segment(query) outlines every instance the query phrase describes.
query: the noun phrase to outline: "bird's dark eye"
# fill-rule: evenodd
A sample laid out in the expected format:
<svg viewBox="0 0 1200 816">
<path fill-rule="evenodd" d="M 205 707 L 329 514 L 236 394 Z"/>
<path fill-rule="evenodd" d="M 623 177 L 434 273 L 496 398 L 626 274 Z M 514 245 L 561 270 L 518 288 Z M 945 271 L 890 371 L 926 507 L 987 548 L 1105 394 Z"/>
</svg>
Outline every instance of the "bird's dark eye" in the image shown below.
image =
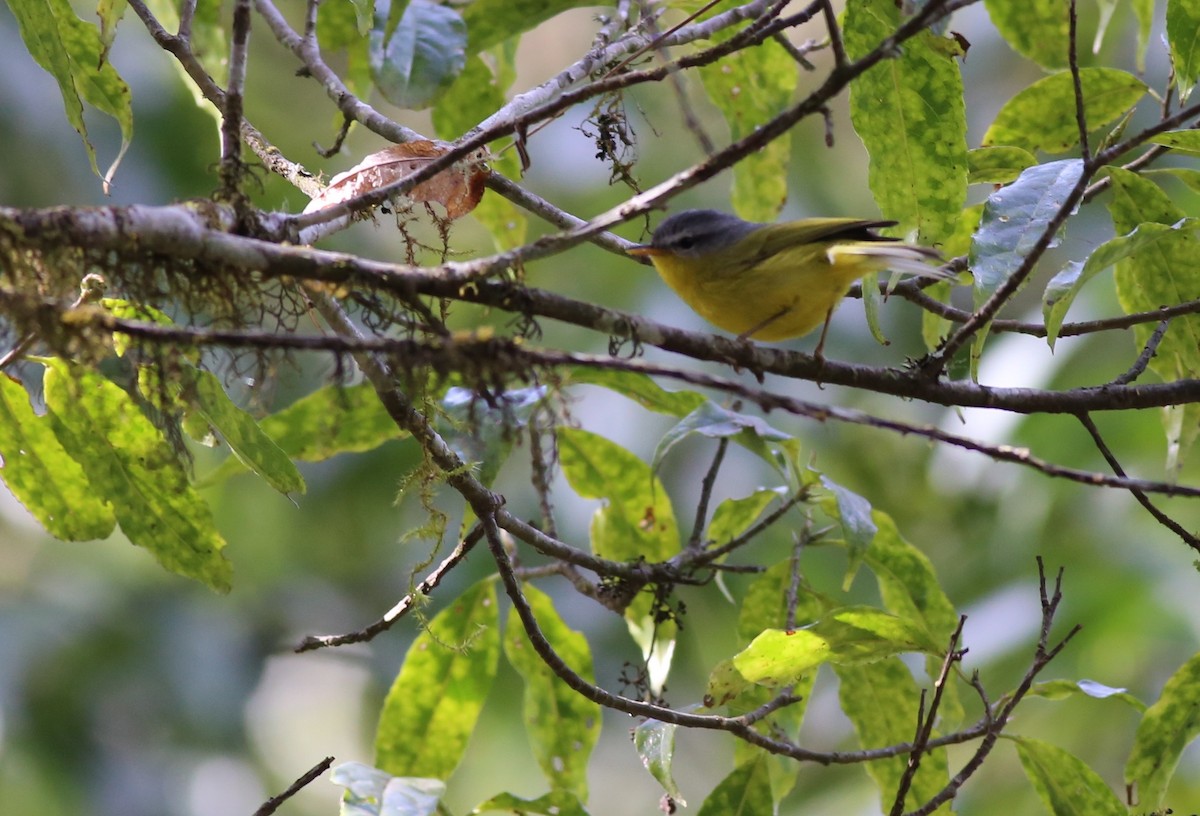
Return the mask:
<svg viewBox="0 0 1200 816">
<path fill-rule="evenodd" d="M 685 250 L 689 250 L 693 248 L 696 242 L 694 237 L 686 235 L 680 237 L 676 242 L 678 249 Z"/>
</svg>

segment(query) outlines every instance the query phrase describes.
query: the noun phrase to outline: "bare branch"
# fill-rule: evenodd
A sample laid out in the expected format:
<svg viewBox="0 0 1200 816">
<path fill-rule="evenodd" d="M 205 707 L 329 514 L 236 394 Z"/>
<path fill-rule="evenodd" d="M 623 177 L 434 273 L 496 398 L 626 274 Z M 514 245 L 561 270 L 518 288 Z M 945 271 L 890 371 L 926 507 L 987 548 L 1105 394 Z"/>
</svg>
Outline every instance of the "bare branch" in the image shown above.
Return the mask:
<svg viewBox="0 0 1200 816">
<path fill-rule="evenodd" d="M 313 782 L 328 770 L 335 759 L 331 756 L 324 759 L 296 780 L 282 793 L 268 800 L 256 810 L 254 816 L 269 816 L 277 811 L 281 805 L 305 787 Z"/>
</svg>

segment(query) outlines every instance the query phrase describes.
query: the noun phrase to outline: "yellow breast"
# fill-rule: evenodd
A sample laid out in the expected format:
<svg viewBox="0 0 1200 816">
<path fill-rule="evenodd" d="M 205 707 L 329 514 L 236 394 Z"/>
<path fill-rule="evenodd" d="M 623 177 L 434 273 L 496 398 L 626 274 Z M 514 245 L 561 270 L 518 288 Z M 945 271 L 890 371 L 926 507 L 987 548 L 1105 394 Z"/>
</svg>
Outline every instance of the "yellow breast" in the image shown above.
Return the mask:
<svg viewBox="0 0 1200 816">
<path fill-rule="evenodd" d="M 776 341 L 802 336 L 821 325 L 855 280 L 878 266 L 851 258 L 837 258 L 832 264 L 823 249 L 810 245 L 801 252 L 781 252 L 746 269 L 731 273 L 706 259 L 699 265 L 696 260 L 666 254 L 652 256 L 652 261 L 664 281 L 694 310 L 712 324 L 728 332 L 764 341 Z"/>
</svg>

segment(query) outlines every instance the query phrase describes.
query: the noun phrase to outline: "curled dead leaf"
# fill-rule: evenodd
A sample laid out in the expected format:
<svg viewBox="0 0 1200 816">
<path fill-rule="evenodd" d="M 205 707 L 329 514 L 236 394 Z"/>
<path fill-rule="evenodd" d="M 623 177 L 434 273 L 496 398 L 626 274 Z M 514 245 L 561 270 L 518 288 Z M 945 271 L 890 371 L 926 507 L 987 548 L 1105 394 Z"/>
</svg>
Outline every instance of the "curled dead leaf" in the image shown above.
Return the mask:
<svg viewBox="0 0 1200 816">
<path fill-rule="evenodd" d="M 308 213 L 327 208 L 397 181 L 412 173 L 448 152 L 451 145 L 429 140 L 417 140 L 412 142 L 395 145 L 367 156 L 358 165 L 333 177 L 324 191 L 311 200 L 303 211 Z M 412 189 L 403 198 L 417 202 L 436 202 L 444 207 L 448 219 L 453 220 L 469 213 L 476 207 L 482 197 L 488 172 L 487 163 L 489 154 L 486 148 L 480 148 Z"/>
</svg>

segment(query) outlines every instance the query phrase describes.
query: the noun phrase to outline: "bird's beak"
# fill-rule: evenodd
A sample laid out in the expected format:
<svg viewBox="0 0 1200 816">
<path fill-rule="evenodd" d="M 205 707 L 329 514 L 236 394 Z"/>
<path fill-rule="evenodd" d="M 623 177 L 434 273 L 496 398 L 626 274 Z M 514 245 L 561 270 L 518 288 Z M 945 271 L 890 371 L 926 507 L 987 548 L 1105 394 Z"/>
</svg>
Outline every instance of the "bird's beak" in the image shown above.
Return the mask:
<svg viewBox="0 0 1200 816">
<path fill-rule="evenodd" d="M 635 245 L 630 247 L 625 250 L 627 254 L 639 257 L 651 257 L 664 254 L 662 249 L 646 244 L 641 245 Z"/>
</svg>

